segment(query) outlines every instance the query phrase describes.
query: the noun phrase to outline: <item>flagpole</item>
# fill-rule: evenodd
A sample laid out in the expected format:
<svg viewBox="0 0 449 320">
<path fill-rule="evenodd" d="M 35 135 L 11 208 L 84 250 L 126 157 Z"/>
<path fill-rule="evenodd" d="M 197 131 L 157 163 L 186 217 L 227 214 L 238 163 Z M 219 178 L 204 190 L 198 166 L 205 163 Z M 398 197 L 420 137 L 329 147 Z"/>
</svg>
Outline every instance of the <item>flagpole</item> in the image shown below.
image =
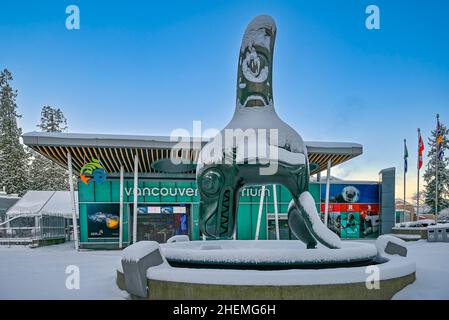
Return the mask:
<svg viewBox="0 0 449 320">
<path fill-rule="evenodd" d="M 420 128 L 417 129 L 418 133 L 418 152 L 417 171 L 417 202 L 416 221 L 420 220 L 419 219 L 419 214 L 420 196 L 420 191 L 419 187 L 420 187 L 419 183 L 420 179 L 420 161 L 421 163 L 420 154 L 420 143 L 421 139 Z"/>
<path fill-rule="evenodd" d="M 439 154 L 438 135 L 437 138 L 436 148 L 435 167 L 435 182 L 436 186 L 435 195 L 435 223 L 437 222 L 438 208 L 438 166 L 439 158 Z M 439 122 L 439 114 L 437 114 L 437 125 Z"/>
<path fill-rule="evenodd" d="M 435 195 L 435 223 L 437 219 L 438 205 L 438 155 L 435 159 L 436 162 L 435 167 L 435 182 L 436 186 Z"/>
<path fill-rule="evenodd" d="M 404 139 L 404 192 L 403 205 L 403 209 L 404 215 L 405 217 L 405 213 L 406 195 L 406 175 L 407 169 L 406 160 L 407 162 L 406 157 L 405 151 L 406 149 L 406 139 Z"/>
</svg>

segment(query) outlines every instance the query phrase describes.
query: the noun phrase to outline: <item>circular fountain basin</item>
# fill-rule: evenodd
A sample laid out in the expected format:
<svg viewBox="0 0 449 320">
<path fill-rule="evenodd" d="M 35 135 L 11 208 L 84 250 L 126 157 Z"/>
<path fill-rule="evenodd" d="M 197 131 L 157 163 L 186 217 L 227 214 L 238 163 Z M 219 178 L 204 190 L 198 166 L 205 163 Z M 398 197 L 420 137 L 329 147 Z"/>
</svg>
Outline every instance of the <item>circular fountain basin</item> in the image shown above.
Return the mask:
<svg viewBox="0 0 449 320">
<path fill-rule="evenodd" d="M 396 293 L 415 281 L 416 264 L 406 257 L 386 254 L 383 249 L 373 243 L 353 241 L 342 241 L 342 249 L 331 249 L 320 247 L 316 249 L 307 249 L 301 241 L 258 241 L 219 240 L 215 241 L 190 241 L 161 244 L 160 249 L 166 261 L 160 265 L 148 269 L 146 274 L 148 291 L 147 299 L 213 299 L 217 300 L 286 299 L 391 299 Z M 120 289 L 126 289 L 123 271 L 119 266 L 116 281 Z"/>
<path fill-rule="evenodd" d="M 170 243 L 161 245 L 162 253 L 170 265 L 174 267 L 188 268 L 233 269 L 276 270 L 289 269 L 319 269 L 364 266 L 379 263 L 376 259 L 377 249 L 373 244 L 357 242 L 344 242 L 342 248 L 334 250 L 323 247 L 308 250 L 301 241 L 283 240 L 266 240 L 262 241 L 240 240 L 217 240 L 215 241 L 195 241 Z"/>
</svg>

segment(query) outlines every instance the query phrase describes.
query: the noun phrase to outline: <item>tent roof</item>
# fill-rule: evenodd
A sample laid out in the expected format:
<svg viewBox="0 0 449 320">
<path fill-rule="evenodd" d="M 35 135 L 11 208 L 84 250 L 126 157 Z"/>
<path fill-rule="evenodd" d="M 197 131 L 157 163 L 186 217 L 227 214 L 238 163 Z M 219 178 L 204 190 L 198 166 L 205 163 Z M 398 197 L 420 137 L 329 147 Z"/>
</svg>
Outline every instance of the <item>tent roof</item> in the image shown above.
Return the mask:
<svg viewBox="0 0 449 320">
<path fill-rule="evenodd" d="M 40 215 L 63 216 L 69 218 L 72 216 L 72 209 L 70 201 L 70 191 L 28 191 L 25 195 L 12 206 L 6 213 L 8 216 L 27 215 Z M 75 196 L 76 202 L 78 197 L 76 191 Z"/>
<path fill-rule="evenodd" d="M 41 211 L 42 214 L 47 215 L 52 215 L 61 214 L 67 217 L 72 217 L 72 208 L 70 204 L 71 202 L 70 195 L 70 191 L 56 191 L 48 202 L 44 206 Z M 76 191 L 75 193 L 75 200 L 78 205 L 78 196 Z"/>
</svg>

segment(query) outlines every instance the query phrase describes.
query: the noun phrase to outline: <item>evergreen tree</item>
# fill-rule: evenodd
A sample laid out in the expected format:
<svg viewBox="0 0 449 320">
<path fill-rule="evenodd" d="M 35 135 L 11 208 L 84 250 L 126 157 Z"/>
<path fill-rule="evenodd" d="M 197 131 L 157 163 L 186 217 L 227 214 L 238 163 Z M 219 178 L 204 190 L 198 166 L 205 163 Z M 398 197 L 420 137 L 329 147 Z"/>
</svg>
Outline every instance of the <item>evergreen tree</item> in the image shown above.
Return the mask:
<svg viewBox="0 0 449 320">
<path fill-rule="evenodd" d="M 67 128 L 67 121 L 62 111 L 58 108 L 53 108 L 50 106 L 43 106 L 41 113 L 41 123 L 36 126 L 45 132 L 64 132 Z"/>
<path fill-rule="evenodd" d="M 441 131 L 443 139 L 441 146 L 443 153 L 442 159 L 438 161 L 437 150 L 437 142 L 436 144 L 437 134 L 436 129 L 431 131 L 431 135 L 428 140 L 429 147 L 428 156 L 429 160 L 427 163 L 425 172 L 423 177 L 426 185 L 425 188 L 425 203 L 431 208 L 431 212 L 434 213 L 435 209 L 436 188 L 435 179 L 436 165 L 438 162 L 438 212 L 449 207 L 449 168 L 448 170 L 449 158 L 444 153 L 449 147 L 448 135 L 449 131 L 445 125 L 441 124 Z"/>
<path fill-rule="evenodd" d="M 419 202 L 420 206 L 424 205 L 426 200 L 426 194 L 425 190 L 420 190 L 419 198 Z M 414 205 L 417 205 L 418 201 L 418 195 L 416 191 L 412 196 L 412 200 Z"/>
<path fill-rule="evenodd" d="M 17 112 L 17 103 L 16 105 L 17 90 L 13 90 L 10 83 L 13 79 L 12 74 L 5 68 L 0 74 L 0 187 L 4 186 L 7 193 L 16 193 L 23 196 L 27 189 L 27 176 L 26 172 L 28 161 L 28 157 L 23 145 L 20 143 L 21 130 L 17 124 L 17 119 L 21 117 Z"/>
<path fill-rule="evenodd" d="M 46 190 L 55 191 L 68 189 L 68 184 L 67 171 L 54 162 L 46 158 L 35 151 L 31 151 L 33 158 L 29 173 L 29 179 L 30 189 L 35 190 Z M 50 106 L 43 106 L 41 113 L 41 122 L 36 126 L 45 132 L 61 132 L 67 129 L 67 122 L 62 111 L 58 108 L 53 108 Z"/>
</svg>

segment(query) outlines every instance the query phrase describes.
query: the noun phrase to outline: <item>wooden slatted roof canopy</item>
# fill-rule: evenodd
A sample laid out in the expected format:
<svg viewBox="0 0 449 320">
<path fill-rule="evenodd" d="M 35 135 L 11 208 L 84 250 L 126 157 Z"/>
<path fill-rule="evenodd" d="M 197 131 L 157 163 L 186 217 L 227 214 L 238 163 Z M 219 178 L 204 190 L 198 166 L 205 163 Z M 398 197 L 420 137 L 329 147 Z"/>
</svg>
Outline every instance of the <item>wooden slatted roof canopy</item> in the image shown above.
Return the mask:
<svg viewBox="0 0 449 320">
<path fill-rule="evenodd" d="M 120 135 L 89 134 L 51 133 L 41 132 L 31 132 L 22 135 L 24 144 L 63 167 L 67 169 L 67 154 L 71 153 L 74 173 L 78 173 L 83 165 L 90 161 L 93 157 L 101 161 L 109 175 L 119 174 L 122 164 L 126 173 L 132 173 L 134 166 L 134 157 L 138 155 L 139 174 L 150 175 L 158 175 L 164 173 L 155 170 L 152 164 L 163 159 L 177 158 L 188 159 L 195 164 L 198 157 L 200 146 L 205 144 L 208 140 L 181 143 L 170 141 L 170 137 L 160 136 L 142 136 Z M 362 145 L 354 143 L 322 142 L 305 141 L 308 152 L 310 162 L 318 165 L 311 173 L 312 175 L 327 169 L 328 159 L 335 166 L 362 154 L 363 150 Z M 183 174 L 194 175 L 196 171 L 192 170 Z M 180 148 L 174 148 L 176 144 Z M 192 149 L 192 145 L 197 146 Z"/>
</svg>

